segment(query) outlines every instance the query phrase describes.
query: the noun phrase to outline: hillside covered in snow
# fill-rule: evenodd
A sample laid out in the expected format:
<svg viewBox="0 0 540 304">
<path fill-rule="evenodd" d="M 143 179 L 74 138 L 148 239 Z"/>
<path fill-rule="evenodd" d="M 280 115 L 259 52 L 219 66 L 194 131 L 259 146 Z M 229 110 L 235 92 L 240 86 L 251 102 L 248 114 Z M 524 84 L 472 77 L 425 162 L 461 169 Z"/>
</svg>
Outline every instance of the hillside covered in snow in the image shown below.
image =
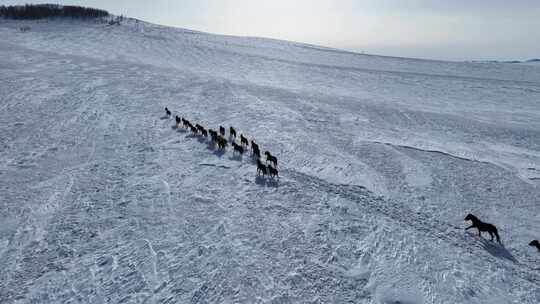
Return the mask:
<svg viewBox="0 0 540 304">
<path fill-rule="evenodd" d="M 29 21 L 0 19 L 0 290 L 0 303 L 438 303 L 540 303 L 540 253 L 527 243 L 540 237 L 540 66 L 445 62 L 365 55 L 298 43 L 259 38 L 223 36 L 155 25 L 128 18 L 121 25 L 64 19 Z M 250 154 L 234 155 L 230 146 L 223 154 L 204 138 L 174 126 L 174 119 L 164 118 L 164 108 L 207 128 L 232 127 L 278 157 L 279 180 L 256 176 L 256 166 Z M 503 245 L 478 237 L 476 229 L 465 231 L 468 212 L 497 226 Z"/>
</svg>

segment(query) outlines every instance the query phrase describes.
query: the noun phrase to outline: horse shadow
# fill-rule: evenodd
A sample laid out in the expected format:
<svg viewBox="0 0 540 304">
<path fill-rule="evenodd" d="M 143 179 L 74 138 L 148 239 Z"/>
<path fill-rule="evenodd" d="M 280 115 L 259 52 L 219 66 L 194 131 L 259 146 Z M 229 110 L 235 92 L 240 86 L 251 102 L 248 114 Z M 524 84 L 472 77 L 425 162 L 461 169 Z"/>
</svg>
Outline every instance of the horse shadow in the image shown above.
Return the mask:
<svg viewBox="0 0 540 304">
<path fill-rule="evenodd" d="M 160 120 L 165 120 L 170 118 L 170 117 L 165 115 L 165 116 L 160 117 Z"/>
<path fill-rule="evenodd" d="M 498 258 L 503 258 L 511 261 L 515 263 L 518 263 L 517 259 L 505 248 L 503 244 L 498 244 L 492 241 L 485 239 L 481 239 L 482 247 L 489 253 Z"/>
<path fill-rule="evenodd" d="M 198 136 L 197 140 L 198 140 L 199 143 L 204 143 L 206 142 L 206 138 L 202 136 Z"/>
<path fill-rule="evenodd" d="M 279 183 L 278 180 L 269 178 L 263 176 L 257 175 L 255 178 L 255 183 L 258 185 L 266 187 L 278 188 L 279 187 Z"/>
<path fill-rule="evenodd" d="M 230 157 L 229 156 L 229 160 L 241 161 L 240 162 L 244 159 L 243 158 L 242 154 L 238 154 L 240 153 L 236 154 L 236 153 L 234 154 Z"/>
<path fill-rule="evenodd" d="M 181 127 L 180 128 L 176 128 L 176 131 L 179 133 L 184 133 L 188 132 L 187 130 Z M 173 125 L 173 129 L 175 128 Z"/>
<path fill-rule="evenodd" d="M 221 157 L 227 152 L 223 149 L 218 149 L 213 151 L 214 155 L 219 156 L 217 157 Z"/>
</svg>

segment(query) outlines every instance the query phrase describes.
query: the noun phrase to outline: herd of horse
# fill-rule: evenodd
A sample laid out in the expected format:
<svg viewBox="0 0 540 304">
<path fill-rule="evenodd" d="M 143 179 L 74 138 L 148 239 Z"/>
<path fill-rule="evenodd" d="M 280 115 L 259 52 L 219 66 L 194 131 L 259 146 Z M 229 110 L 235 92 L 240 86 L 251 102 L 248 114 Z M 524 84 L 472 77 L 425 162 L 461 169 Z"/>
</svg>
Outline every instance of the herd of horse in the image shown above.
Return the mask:
<svg viewBox="0 0 540 304">
<path fill-rule="evenodd" d="M 226 149 L 230 142 L 233 149 L 233 154 L 238 154 L 243 155 L 251 144 L 251 156 L 256 159 L 257 167 L 257 176 L 268 176 L 273 179 L 279 179 L 278 162 L 277 157 L 273 155 L 268 151 L 263 152 L 266 158 L 265 164 L 261 160 L 261 154 L 259 146 L 254 140 L 250 140 L 242 134 L 240 134 L 240 144 L 236 143 L 237 135 L 236 129 L 230 125 L 229 130 L 229 140 L 225 139 L 226 134 L 226 130 L 223 126 L 219 126 L 219 130 L 207 129 L 198 123 L 194 125 L 188 120 L 182 117 L 182 118 L 177 115 L 175 116 L 176 128 L 182 127 L 190 130 L 193 134 L 202 136 L 206 138 L 210 137 L 210 142 L 218 147 L 219 150 L 226 150 Z M 166 116 L 171 118 L 172 112 L 165 106 Z"/>
<path fill-rule="evenodd" d="M 181 123 L 184 128 L 188 128 L 195 134 L 199 134 L 204 137 L 210 136 L 211 142 L 217 145 L 219 150 L 225 150 L 229 142 L 225 138 L 225 128 L 219 125 L 219 132 L 212 129 L 207 130 L 202 126 L 196 123 L 194 127 L 191 122 L 186 119 L 175 116 L 176 123 L 176 127 L 179 128 Z M 256 158 L 257 166 L 257 176 L 264 176 L 268 175 L 272 178 L 279 177 L 277 166 L 277 158 L 268 151 L 265 151 L 266 163 L 262 163 L 259 146 L 251 139 L 251 148 L 252 156 Z M 501 243 L 498 231 L 495 225 L 481 221 L 479 218 L 469 213 L 464 219 L 466 221 L 471 221 L 472 225 L 465 229 L 477 228 L 480 238 L 482 232 L 488 232 L 493 242 L 495 237 L 497 242 Z M 243 154 L 250 143 L 248 139 L 242 134 L 240 134 L 240 144 L 236 144 L 237 131 L 231 126 L 229 129 L 229 137 L 233 149 L 233 153 Z M 537 240 L 533 240 L 528 245 L 536 247 L 540 253 L 540 242 Z M 165 106 L 166 116 L 169 117 L 172 115 L 171 111 Z"/>
</svg>

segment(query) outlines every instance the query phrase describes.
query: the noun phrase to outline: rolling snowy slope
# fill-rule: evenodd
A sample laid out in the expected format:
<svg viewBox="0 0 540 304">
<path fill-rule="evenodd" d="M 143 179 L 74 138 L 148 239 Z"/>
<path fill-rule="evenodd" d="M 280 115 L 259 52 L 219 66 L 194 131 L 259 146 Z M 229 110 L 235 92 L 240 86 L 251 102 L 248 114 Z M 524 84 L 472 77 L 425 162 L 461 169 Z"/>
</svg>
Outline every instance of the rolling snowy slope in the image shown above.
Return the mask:
<svg viewBox="0 0 540 304">
<path fill-rule="evenodd" d="M 0 20 L 0 279 L 0 303 L 492 303 L 540 303 L 540 254 L 526 244 L 540 235 L 540 66 L 442 62 L 363 55 L 298 43 L 256 38 L 215 35 L 127 20 L 120 26 L 65 20 L 24 22 Z M 163 107 L 206 127 L 231 126 L 279 157 L 280 181 L 257 178 L 250 154 L 240 157 L 214 150 L 207 140 L 173 127 L 173 119 L 164 119 Z M 497 225 L 504 246 L 476 237 L 476 231 L 464 232 L 467 212 Z M 27 33 L 17 30 L 25 24 L 32 28 Z"/>
</svg>

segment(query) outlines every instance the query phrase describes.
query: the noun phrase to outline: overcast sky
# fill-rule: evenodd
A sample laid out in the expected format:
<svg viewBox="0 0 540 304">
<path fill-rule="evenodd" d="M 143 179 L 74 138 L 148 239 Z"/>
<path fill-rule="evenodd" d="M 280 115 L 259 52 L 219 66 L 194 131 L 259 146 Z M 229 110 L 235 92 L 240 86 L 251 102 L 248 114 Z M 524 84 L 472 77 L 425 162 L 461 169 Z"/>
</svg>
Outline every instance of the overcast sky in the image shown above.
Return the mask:
<svg viewBox="0 0 540 304">
<path fill-rule="evenodd" d="M 38 1 L 0 0 L 0 4 L 18 4 L 44 2 L 71 4 L 103 8 L 114 14 L 122 14 L 155 23 L 215 33 L 238 35 L 259 36 L 298 41 L 375 54 L 410 57 L 455 60 L 488 60 L 527 59 L 540 57 L 540 0 L 323 0 L 106 0 Z"/>
</svg>

